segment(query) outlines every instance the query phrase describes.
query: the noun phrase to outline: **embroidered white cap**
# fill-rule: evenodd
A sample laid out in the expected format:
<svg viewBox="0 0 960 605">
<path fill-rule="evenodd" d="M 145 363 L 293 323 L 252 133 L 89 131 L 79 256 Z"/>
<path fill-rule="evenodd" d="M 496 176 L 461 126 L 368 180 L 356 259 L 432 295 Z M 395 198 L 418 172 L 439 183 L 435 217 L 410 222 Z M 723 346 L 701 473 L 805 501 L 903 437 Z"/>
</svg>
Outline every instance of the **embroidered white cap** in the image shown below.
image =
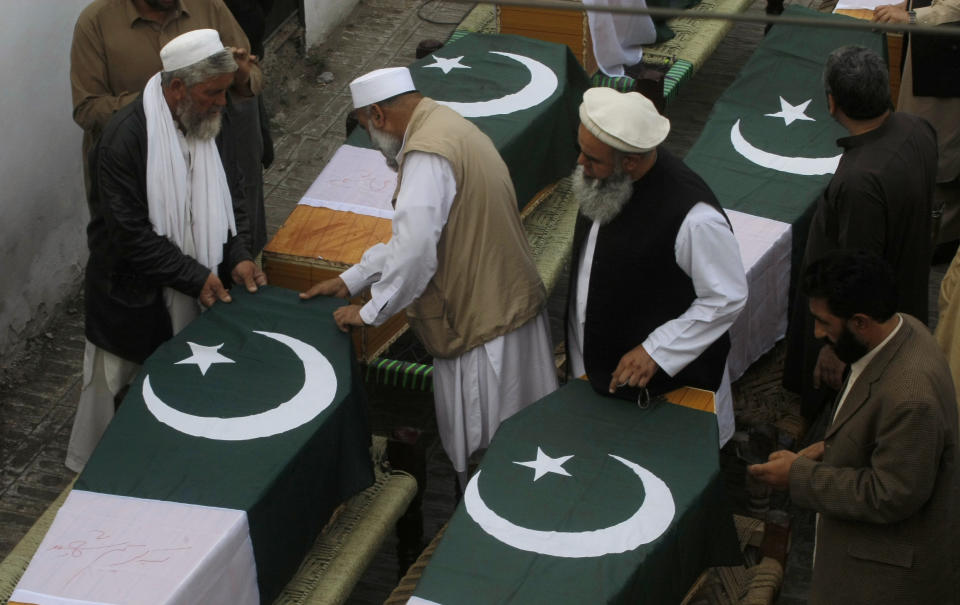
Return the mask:
<svg viewBox="0 0 960 605">
<path fill-rule="evenodd" d="M 579 113 L 582 124 L 602 142 L 618 150 L 628 153 L 640 153 L 652 150 L 666 138 L 670 130 L 670 123 L 667 118 L 659 114 L 651 100 L 636 92 L 622 93 L 607 87 L 589 88 L 584 94 Z"/>
<path fill-rule="evenodd" d="M 194 64 L 224 50 L 224 46 L 217 31 L 212 29 L 198 29 L 179 35 L 163 46 L 160 52 L 160 56 L 164 71 L 168 72 L 177 70 Z"/>
<path fill-rule="evenodd" d="M 393 67 L 380 69 L 370 72 L 355 79 L 349 85 L 353 101 L 354 108 L 358 109 L 390 98 L 403 93 L 416 90 L 409 69 L 405 67 Z"/>
</svg>

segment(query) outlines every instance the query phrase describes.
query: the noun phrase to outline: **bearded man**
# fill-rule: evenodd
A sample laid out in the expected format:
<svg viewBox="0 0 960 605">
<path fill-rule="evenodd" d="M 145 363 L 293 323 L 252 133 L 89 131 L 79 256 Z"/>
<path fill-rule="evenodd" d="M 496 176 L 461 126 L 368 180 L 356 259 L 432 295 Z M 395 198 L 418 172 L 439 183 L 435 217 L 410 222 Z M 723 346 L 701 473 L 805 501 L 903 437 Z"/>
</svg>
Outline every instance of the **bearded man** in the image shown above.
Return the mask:
<svg viewBox="0 0 960 605">
<path fill-rule="evenodd" d="M 487 446 L 501 421 L 557 388 L 546 310 L 546 292 L 535 266 L 518 216 L 516 196 L 508 170 L 491 140 L 463 116 L 417 93 L 408 68 L 387 68 L 361 76 L 350 84 L 357 119 L 399 175 L 390 242 L 367 249 L 359 264 L 301 294 L 304 299 L 317 295 L 351 296 L 369 286 L 371 300 L 362 306 L 348 305 L 333 313 L 339 327 L 378 325 L 405 307 L 410 326 L 434 359 L 434 391 L 439 434 L 463 487 L 470 454 Z"/>
<path fill-rule="evenodd" d="M 266 242 L 266 229 L 261 162 L 265 160 L 266 146 L 258 96 L 262 89 L 262 75 L 245 34 L 222 0 L 93 0 L 79 15 L 72 40 L 70 73 L 74 120 L 84 131 L 82 150 L 88 197 L 90 192 L 89 155 L 113 114 L 137 98 L 147 81 L 162 68 L 158 50 L 174 38 L 191 30 L 215 29 L 225 44 L 233 49 L 238 68 L 230 87 L 224 119 L 231 127 L 224 132 L 231 137 L 220 146 L 226 171 L 231 184 L 242 189 L 251 231 L 251 251 L 255 256 Z"/>
<path fill-rule="evenodd" d="M 145 359 L 160 345 L 198 315 L 202 307 L 232 300 L 222 281 L 228 278 L 254 292 L 267 280 L 252 261 L 248 246 L 249 235 L 242 201 L 232 197 L 214 139 L 220 130 L 220 116 L 237 67 L 230 49 L 224 48 L 215 30 L 195 30 L 174 39 L 159 52 L 165 70 L 151 77 L 142 94 L 112 117 L 91 157 L 91 219 L 87 231 L 90 254 L 85 275 L 85 326 L 84 381 L 68 449 L 66 466 L 80 472 L 114 414 L 115 398 L 134 377 Z"/>
<path fill-rule="evenodd" d="M 620 93 L 607 87 L 587 90 L 580 108 L 579 146 L 581 151 L 574 177 L 574 190 L 581 207 L 576 227 L 567 323 L 567 353 L 573 376 L 587 375 L 595 391 L 642 403 L 651 396 L 689 385 L 715 392 L 721 446 L 734 432 L 733 404 L 726 363 L 729 346 L 728 330 L 745 304 L 748 289 L 737 242 L 719 202 L 701 178 L 660 145 L 669 133 L 670 122 L 657 112 L 652 102 L 638 93 Z"/>
<path fill-rule="evenodd" d="M 809 300 L 808 311 L 813 317 L 817 337 L 830 340 L 838 357 L 851 367 L 832 409 L 824 439 L 796 453 L 784 450 L 772 452 L 767 463 L 747 467 L 752 476 L 777 488 L 789 488 L 792 503 L 819 513 L 809 603 L 813 605 L 843 603 L 896 604 L 900 603 L 960 603 L 960 525 L 956 513 L 960 504 L 957 437 L 958 419 L 953 383 L 947 363 L 924 323 L 905 313 L 899 313 L 897 286 L 891 266 L 875 253 L 832 251 L 807 266 L 800 286 Z"/>
</svg>

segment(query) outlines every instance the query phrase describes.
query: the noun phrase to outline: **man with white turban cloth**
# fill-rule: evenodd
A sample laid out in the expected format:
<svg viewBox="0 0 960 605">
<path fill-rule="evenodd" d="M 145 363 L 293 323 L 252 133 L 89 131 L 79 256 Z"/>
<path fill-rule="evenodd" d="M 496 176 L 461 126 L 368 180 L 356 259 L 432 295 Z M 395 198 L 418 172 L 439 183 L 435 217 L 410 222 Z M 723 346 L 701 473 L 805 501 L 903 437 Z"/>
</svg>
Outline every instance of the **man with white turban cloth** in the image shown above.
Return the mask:
<svg viewBox="0 0 960 605">
<path fill-rule="evenodd" d="M 242 200 L 232 197 L 215 141 L 227 90 L 232 84 L 237 66 L 231 50 L 224 47 L 216 30 L 200 29 L 179 36 L 160 49 L 163 71 L 150 78 L 141 96 L 112 116 L 91 157 L 90 223 L 88 227 L 89 258 L 85 279 L 85 348 L 82 390 L 68 448 L 66 466 L 80 472 L 114 414 L 115 401 L 156 347 L 176 333 L 208 306 L 231 299 L 223 280 L 243 284 L 253 293 L 267 279 L 251 260 L 247 222 Z"/>
</svg>

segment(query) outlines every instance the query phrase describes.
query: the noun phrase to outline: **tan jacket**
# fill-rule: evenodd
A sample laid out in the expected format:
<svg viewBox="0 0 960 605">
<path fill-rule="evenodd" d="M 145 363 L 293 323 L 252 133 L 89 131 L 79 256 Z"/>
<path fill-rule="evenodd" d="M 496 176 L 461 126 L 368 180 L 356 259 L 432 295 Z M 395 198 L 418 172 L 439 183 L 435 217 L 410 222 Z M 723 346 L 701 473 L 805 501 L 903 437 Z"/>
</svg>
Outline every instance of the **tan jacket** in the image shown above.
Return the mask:
<svg viewBox="0 0 960 605">
<path fill-rule="evenodd" d="M 490 139 L 475 126 L 452 110 L 425 97 L 415 108 L 406 131 L 406 140 L 400 160 L 399 181 L 403 179 L 403 157 L 412 150 L 440 155 L 450 162 L 456 181 L 456 194 L 437 247 L 438 269 L 422 294 L 406 309 L 410 325 L 431 354 L 441 358 L 454 357 L 519 327 L 539 313 L 546 303 L 545 289 L 534 264 L 519 218 L 513 185 L 507 168 Z"/>
<path fill-rule="evenodd" d="M 958 452 L 957 445 L 958 415 L 952 380 L 946 362 L 925 325 L 903 313 L 904 322 L 900 330 L 864 369 L 825 435 L 825 451 L 822 463 L 800 457 L 790 469 L 790 493 L 794 503 L 821 513 L 809 604 L 936 604 L 957 603 L 960 589 L 960 533 L 957 516 L 960 511 L 960 476 L 957 471 Z"/>
</svg>

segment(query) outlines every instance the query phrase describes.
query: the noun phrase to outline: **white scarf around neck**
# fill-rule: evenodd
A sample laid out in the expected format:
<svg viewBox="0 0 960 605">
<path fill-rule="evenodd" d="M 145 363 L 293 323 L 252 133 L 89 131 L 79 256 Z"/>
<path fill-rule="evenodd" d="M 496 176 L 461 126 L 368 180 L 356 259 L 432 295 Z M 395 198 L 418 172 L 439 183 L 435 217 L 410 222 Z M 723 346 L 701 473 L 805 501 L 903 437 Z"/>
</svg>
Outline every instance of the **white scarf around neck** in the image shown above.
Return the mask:
<svg viewBox="0 0 960 605">
<path fill-rule="evenodd" d="M 223 245 L 231 234 L 237 234 L 231 195 L 222 163 L 214 138 L 203 140 L 187 138 L 187 149 L 192 159 L 192 170 L 188 170 L 181 148 L 177 126 L 163 95 L 160 83 L 160 73 L 156 73 L 146 84 L 143 95 L 143 101 L 147 130 L 147 198 L 150 221 L 157 234 L 170 238 L 182 251 L 191 234 L 195 246 L 194 257 L 214 273 L 223 259 Z"/>
</svg>

